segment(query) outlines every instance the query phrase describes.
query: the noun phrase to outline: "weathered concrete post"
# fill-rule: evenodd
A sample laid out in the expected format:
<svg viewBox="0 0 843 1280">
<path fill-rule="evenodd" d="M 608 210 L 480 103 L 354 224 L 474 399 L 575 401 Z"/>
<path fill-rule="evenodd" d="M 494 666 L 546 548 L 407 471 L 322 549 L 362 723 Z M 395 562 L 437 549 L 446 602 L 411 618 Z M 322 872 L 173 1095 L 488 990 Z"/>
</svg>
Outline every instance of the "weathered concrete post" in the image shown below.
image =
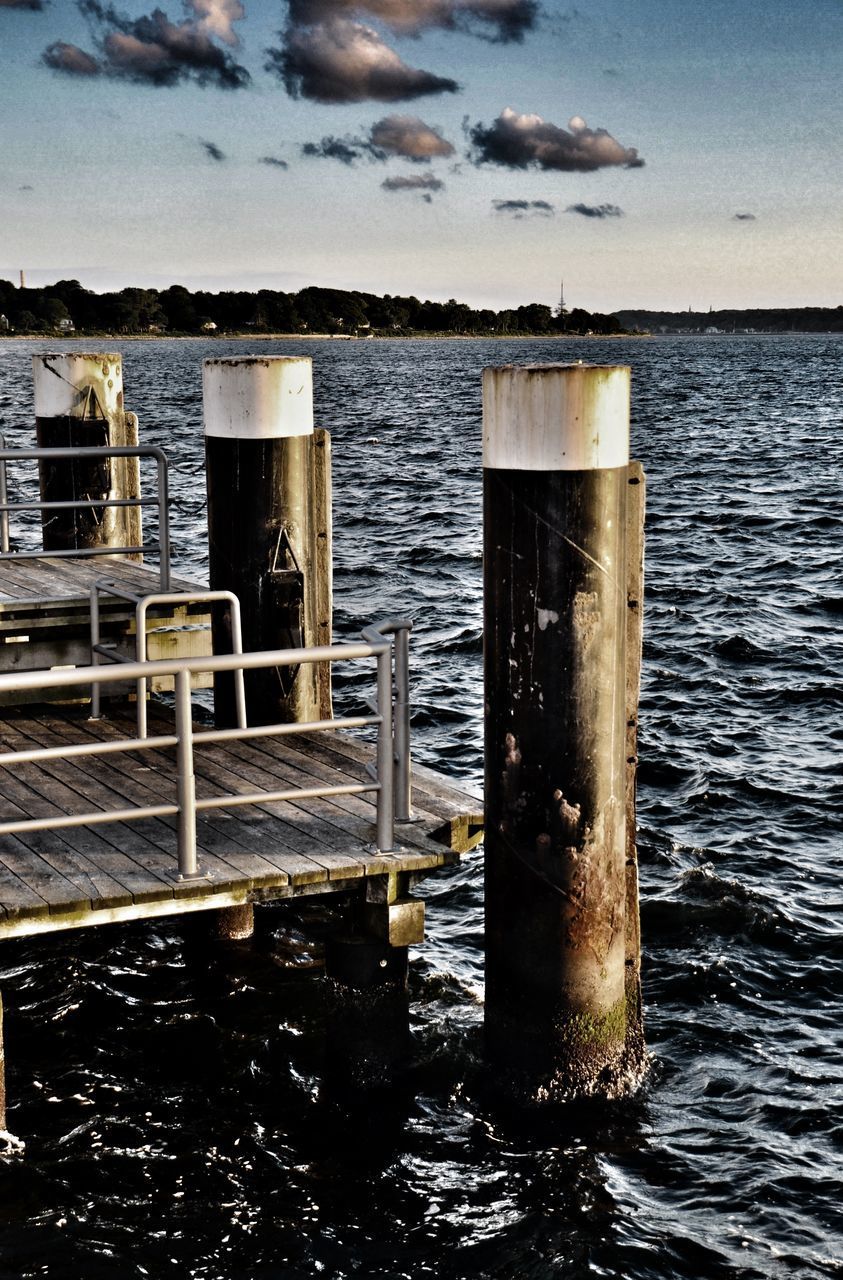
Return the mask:
<svg viewBox="0 0 843 1280">
<path fill-rule="evenodd" d="M 37 443 L 39 447 L 79 447 L 79 458 L 39 462 L 41 498 L 45 501 L 128 499 L 140 496 L 139 460 L 135 458 L 84 460 L 84 447 L 137 446 L 137 416 L 124 410 L 123 400 L 122 361 L 121 355 L 73 353 L 33 355 L 33 366 Z M 96 546 L 142 547 L 141 507 L 106 508 L 93 506 L 86 508 L 45 511 L 42 516 L 44 551 L 83 549 Z M 139 550 L 128 558 L 142 560 Z"/>
<path fill-rule="evenodd" d="M 484 369 L 484 470 L 486 894 L 486 1032 L 488 1053 L 510 1089 L 533 1100 L 550 1101 L 622 1092 L 628 1074 L 626 966 L 625 721 L 627 596 L 626 555 L 630 373 L 628 368 L 577 364 Z"/>
<path fill-rule="evenodd" d="M 203 372 L 211 588 L 235 591 L 241 603 L 244 649 L 248 651 L 329 644 L 331 640 L 331 548 L 330 437 L 325 430 L 313 430 L 312 360 L 306 357 L 271 356 L 205 360 Z M 308 721 L 331 718 L 331 692 L 329 664 L 310 664 L 245 674 L 249 724 Z M 215 712 L 218 725 L 235 724 L 231 678 L 215 683 Z M 217 619 L 214 634 L 215 652 L 224 652 L 229 644 L 225 619 Z"/>
</svg>

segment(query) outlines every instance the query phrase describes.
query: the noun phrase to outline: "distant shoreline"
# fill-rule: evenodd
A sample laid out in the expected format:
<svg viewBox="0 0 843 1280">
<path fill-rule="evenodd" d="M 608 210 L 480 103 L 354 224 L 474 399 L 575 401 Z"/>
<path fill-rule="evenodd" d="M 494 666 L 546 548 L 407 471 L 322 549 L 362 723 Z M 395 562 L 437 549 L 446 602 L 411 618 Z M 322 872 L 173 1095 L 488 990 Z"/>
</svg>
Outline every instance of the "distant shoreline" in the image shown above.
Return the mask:
<svg viewBox="0 0 843 1280">
<path fill-rule="evenodd" d="M 92 341 L 125 342 L 183 341 L 212 343 L 228 341 L 298 341 L 372 343 L 388 341 L 455 341 L 460 342 L 483 341 L 514 341 L 551 342 L 636 339 L 649 338 L 654 335 L 643 333 L 603 334 L 471 334 L 433 333 L 359 336 L 338 334 L 264 333 L 258 334 L 243 332 L 207 335 L 185 334 L 119 334 L 104 332 L 78 334 L 53 333 L 47 334 L 0 334 L 0 341 L 36 341 L 87 342 Z"/>
</svg>

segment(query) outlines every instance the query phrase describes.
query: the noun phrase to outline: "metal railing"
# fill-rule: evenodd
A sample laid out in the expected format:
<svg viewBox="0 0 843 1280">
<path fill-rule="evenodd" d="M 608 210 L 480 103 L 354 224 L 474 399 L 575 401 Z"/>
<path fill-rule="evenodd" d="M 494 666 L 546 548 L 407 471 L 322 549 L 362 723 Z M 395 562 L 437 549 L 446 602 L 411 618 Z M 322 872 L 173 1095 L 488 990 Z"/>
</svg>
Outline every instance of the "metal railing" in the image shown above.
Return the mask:
<svg viewBox="0 0 843 1280">
<path fill-rule="evenodd" d="M 242 654 L 242 628 L 240 602 L 235 593 L 227 590 L 204 590 L 200 588 L 186 592 L 169 592 L 141 595 L 129 591 L 112 582 L 101 580 L 93 584 L 90 591 L 90 614 L 91 658 L 92 665 L 99 665 L 104 660 L 126 663 L 133 661 L 130 657 L 119 652 L 114 644 L 103 643 L 101 639 L 100 614 L 100 593 L 135 604 L 135 660 L 140 663 L 147 662 L 147 616 L 149 608 L 164 605 L 168 607 L 201 603 L 225 602 L 229 605 L 231 624 L 232 653 Z M 136 696 L 138 737 L 142 739 L 147 736 L 147 677 L 141 677 L 136 682 Z M 238 725 L 245 728 L 247 723 L 244 677 L 242 666 L 233 673 L 236 718 Z M 100 718 L 100 685 L 95 682 L 91 690 L 91 720 Z"/>
<path fill-rule="evenodd" d="M 176 748 L 175 802 L 12 821 L 0 823 L 0 836 L 154 818 L 176 817 L 178 874 L 183 879 L 199 877 L 196 834 L 197 814 L 212 809 L 376 792 L 376 844 L 379 852 L 393 852 L 395 811 L 395 748 L 393 733 L 392 641 L 376 628 L 367 628 L 362 643 L 114 665 L 0 674 L 0 696 L 8 692 L 111 683 L 165 676 L 175 677 L 175 733 L 170 734 L 0 752 L 0 768 L 119 753 Z M 373 714 L 294 724 L 194 731 L 191 713 L 191 674 L 225 672 L 369 658 L 377 660 L 377 700 Z M 370 782 L 204 797 L 196 797 L 194 748 L 206 744 L 361 727 L 377 726 L 377 776 Z M 409 752 L 403 757 L 409 780 Z"/>
<path fill-rule="evenodd" d="M 159 559 L 159 587 L 162 592 L 170 589 L 170 549 L 168 459 L 162 449 L 154 446 L 50 447 L 8 448 L 0 436 L 0 559 L 43 558 L 74 558 L 136 554 L 140 553 L 157 555 Z M 156 497 L 144 498 L 139 495 L 126 498 L 86 498 L 59 501 L 33 500 L 10 502 L 8 498 L 7 466 L 9 462 L 69 459 L 79 460 L 83 456 L 85 460 L 123 458 L 154 459 L 157 466 Z M 75 549 L 41 550 L 10 550 L 10 513 L 28 511 L 39 512 L 120 508 L 150 506 L 157 507 L 158 535 L 156 540 L 132 546 L 105 545 Z"/>
<path fill-rule="evenodd" d="M 362 633 L 364 639 L 376 642 L 383 637 L 394 637 L 393 761 L 394 765 L 395 820 L 402 823 L 412 821 L 411 794 L 410 713 L 409 674 L 409 637 L 413 624 L 411 620 L 390 617 L 379 623 L 366 627 Z M 378 770 L 382 767 L 378 761 Z"/>
</svg>

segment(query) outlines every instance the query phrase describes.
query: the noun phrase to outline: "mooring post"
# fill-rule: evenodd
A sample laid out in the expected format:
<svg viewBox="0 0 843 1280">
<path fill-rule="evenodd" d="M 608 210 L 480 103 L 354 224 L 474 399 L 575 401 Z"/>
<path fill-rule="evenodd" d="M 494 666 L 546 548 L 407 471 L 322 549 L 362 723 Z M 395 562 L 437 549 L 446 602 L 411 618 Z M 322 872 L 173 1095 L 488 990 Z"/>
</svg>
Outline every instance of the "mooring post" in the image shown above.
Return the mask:
<svg viewBox="0 0 843 1280">
<path fill-rule="evenodd" d="M 137 417 L 123 409 L 122 357 L 118 354 L 61 353 L 33 355 L 33 366 L 37 443 L 39 447 L 132 447 L 138 444 Z M 140 496 L 139 459 L 131 458 L 85 460 L 81 451 L 79 457 L 39 462 L 41 500 L 60 502 L 89 499 L 95 502 L 107 499 L 128 500 Z M 51 510 L 42 513 L 42 537 L 45 551 L 85 549 L 100 546 L 141 548 L 142 540 L 141 507 L 92 507 Z M 138 549 L 127 558 L 142 560 L 142 553 Z"/>
<path fill-rule="evenodd" d="M 204 361 L 203 380 L 211 588 L 232 590 L 241 602 L 244 650 L 250 651 L 329 644 L 331 640 L 331 546 L 330 437 L 325 430 L 314 430 L 311 358 L 273 356 L 212 359 Z M 298 668 L 281 668 L 246 673 L 247 716 L 250 724 L 308 721 L 331 718 L 330 665 L 307 664 Z M 215 680 L 215 714 L 218 725 L 228 727 L 235 723 L 231 677 Z M 229 644 L 226 618 L 218 617 L 214 627 L 214 651 L 223 653 Z"/>
<path fill-rule="evenodd" d="M 576 364 L 484 369 L 484 456 L 486 1013 L 487 1052 L 511 1091 L 539 1102 L 619 1094 L 629 1078 L 626 977 L 626 554 L 630 369 Z"/>
</svg>

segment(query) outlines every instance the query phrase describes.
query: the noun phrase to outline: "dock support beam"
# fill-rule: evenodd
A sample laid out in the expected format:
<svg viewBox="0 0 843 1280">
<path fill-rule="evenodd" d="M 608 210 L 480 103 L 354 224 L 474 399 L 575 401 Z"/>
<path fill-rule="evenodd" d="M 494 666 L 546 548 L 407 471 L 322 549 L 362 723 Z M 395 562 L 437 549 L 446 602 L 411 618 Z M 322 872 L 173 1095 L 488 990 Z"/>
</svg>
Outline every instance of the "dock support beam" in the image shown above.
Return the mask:
<svg viewBox="0 0 843 1280">
<path fill-rule="evenodd" d="M 330 436 L 313 426 L 312 364 L 309 357 L 272 356 L 205 360 L 203 374 L 211 588 L 234 591 L 241 603 L 244 649 L 248 651 L 330 644 L 332 627 Z M 330 664 L 307 664 L 301 667 L 246 673 L 247 714 L 250 725 L 331 718 Z M 231 679 L 227 677 L 215 681 L 215 716 L 220 726 L 235 725 Z M 224 617 L 214 623 L 214 652 L 226 652 L 230 644 Z"/>
<path fill-rule="evenodd" d="M 368 1091 L 386 1088 L 393 1084 L 410 1048 L 407 946 L 391 946 L 388 941 L 366 934 L 335 937 L 326 945 L 326 975 L 332 985 L 327 1031 L 326 1077 L 329 1083 L 344 1092 Z"/>
<path fill-rule="evenodd" d="M 77 447 L 134 446 L 138 445 L 137 415 L 123 411 L 122 357 L 118 354 L 61 353 L 33 355 L 33 366 L 37 443 L 39 447 Z M 41 500 L 59 502 L 81 499 L 128 499 L 140 496 L 139 460 L 135 458 L 101 459 L 88 463 L 81 457 L 39 462 Z M 104 508 L 95 507 L 45 511 L 42 516 L 44 551 L 85 549 L 93 546 L 140 547 L 142 543 L 141 507 Z M 139 550 L 126 558 L 143 560 Z"/>
<path fill-rule="evenodd" d="M 585 1096 L 614 1097 L 628 1088 L 630 1072 L 627 1017 L 626 678 L 627 583 L 626 558 L 630 373 L 627 368 L 575 365 L 487 368 L 484 372 L 484 468 L 486 895 L 486 1050 L 507 1090 L 528 1101 L 562 1101 Z"/>
<path fill-rule="evenodd" d="M 208 935 L 212 940 L 222 942 L 242 941 L 253 937 L 255 927 L 254 906 L 251 902 L 216 910 L 208 912 Z"/>
</svg>

